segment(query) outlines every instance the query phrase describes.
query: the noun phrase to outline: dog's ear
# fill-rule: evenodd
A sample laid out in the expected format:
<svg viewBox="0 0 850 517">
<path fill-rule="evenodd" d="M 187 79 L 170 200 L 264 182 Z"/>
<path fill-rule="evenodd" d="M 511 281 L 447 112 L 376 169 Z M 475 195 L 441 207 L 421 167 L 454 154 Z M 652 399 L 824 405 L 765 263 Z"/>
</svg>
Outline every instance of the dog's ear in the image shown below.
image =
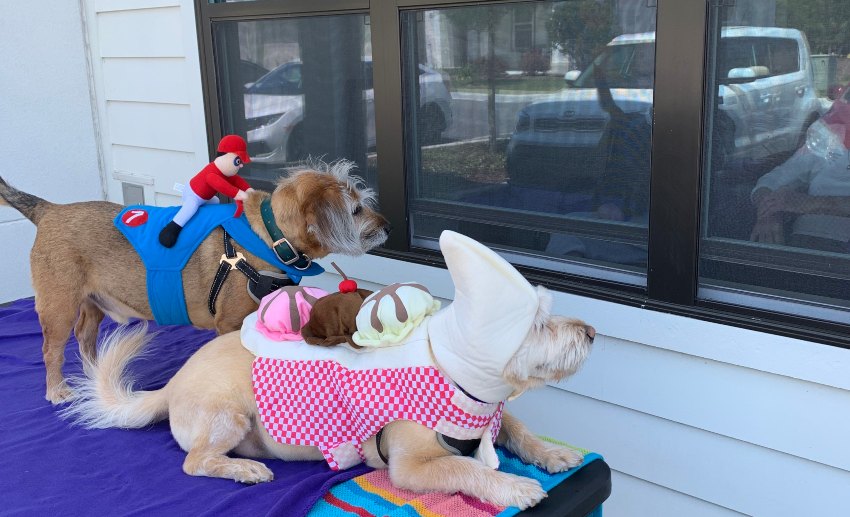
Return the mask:
<svg viewBox="0 0 850 517">
<path fill-rule="evenodd" d="M 340 196 L 328 196 L 323 185 L 316 183 L 305 188 L 303 207 L 303 213 L 307 231 L 316 235 L 320 235 L 323 229 L 328 227 L 330 216 L 327 203 L 337 204 L 334 202 Z"/>
<path fill-rule="evenodd" d="M 304 211 L 305 232 L 318 238 L 321 235 L 320 226 L 321 213 L 319 213 L 320 209 L 317 202 L 309 202 Z"/>
<path fill-rule="evenodd" d="M 304 194 L 303 212 L 306 234 L 314 246 L 323 247 L 323 255 L 327 253 L 329 248 L 335 248 L 341 252 L 356 246 L 356 237 L 351 231 L 350 215 L 345 197 L 336 184 L 326 184 L 329 178 L 325 177 L 323 182 L 318 182 Z"/>
</svg>

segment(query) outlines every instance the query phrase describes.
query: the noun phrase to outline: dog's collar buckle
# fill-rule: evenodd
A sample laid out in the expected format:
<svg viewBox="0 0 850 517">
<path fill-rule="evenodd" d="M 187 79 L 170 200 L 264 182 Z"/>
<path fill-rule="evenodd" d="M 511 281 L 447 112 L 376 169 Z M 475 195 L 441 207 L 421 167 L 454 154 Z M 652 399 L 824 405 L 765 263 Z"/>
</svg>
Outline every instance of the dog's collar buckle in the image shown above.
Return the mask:
<svg viewBox="0 0 850 517">
<path fill-rule="evenodd" d="M 272 250 L 281 262 L 288 266 L 291 266 L 299 270 L 305 270 L 310 267 L 312 260 L 306 255 L 299 254 L 292 244 L 284 237 L 279 239 L 272 244 Z M 279 247 L 285 245 L 288 249 L 289 253 L 284 252 L 282 256 Z M 302 258 L 306 261 L 305 265 L 299 267 L 298 263 Z M 284 257 L 288 255 L 292 256 L 288 259 Z"/>
<path fill-rule="evenodd" d="M 227 254 L 222 254 L 220 261 L 220 265 L 226 263 L 229 265 L 231 270 L 237 267 L 238 262 L 244 260 L 244 255 L 240 252 L 236 252 L 235 257 L 228 257 Z"/>
<path fill-rule="evenodd" d="M 272 244 L 271 248 L 275 255 L 284 265 L 292 267 L 302 272 L 311 266 L 312 260 L 309 256 L 299 253 L 295 247 L 288 241 L 276 223 L 269 199 L 264 199 L 261 204 L 261 214 L 263 222 L 271 239 L 276 239 Z"/>
</svg>

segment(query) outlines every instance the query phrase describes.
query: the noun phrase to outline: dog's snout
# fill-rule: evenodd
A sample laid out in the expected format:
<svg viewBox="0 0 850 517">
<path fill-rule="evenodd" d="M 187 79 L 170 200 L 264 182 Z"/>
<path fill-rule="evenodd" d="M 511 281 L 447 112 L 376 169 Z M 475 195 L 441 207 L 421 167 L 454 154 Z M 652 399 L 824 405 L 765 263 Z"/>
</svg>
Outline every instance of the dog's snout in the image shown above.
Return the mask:
<svg viewBox="0 0 850 517">
<path fill-rule="evenodd" d="M 585 328 L 585 330 L 586 334 L 591 341 L 593 341 L 595 337 L 596 332 L 595 328 L 589 325 L 588 324 Z"/>
<path fill-rule="evenodd" d="M 386 223 L 383 229 L 388 237 L 392 230 L 392 225 L 388 223 Z"/>
</svg>

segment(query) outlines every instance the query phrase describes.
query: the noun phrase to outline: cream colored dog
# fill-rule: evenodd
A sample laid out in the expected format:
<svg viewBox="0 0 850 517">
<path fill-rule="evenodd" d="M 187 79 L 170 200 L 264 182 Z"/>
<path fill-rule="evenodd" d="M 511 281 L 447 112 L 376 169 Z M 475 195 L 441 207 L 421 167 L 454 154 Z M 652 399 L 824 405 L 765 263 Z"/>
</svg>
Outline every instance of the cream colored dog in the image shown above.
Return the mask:
<svg viewBox="0 0 850 517">
<path fill-rule="evenodd" d="M 277 443 L 262 425 L 252 387 L 252 364 L 256 358 L 238 332 L 222 335 L 198 350 L 161 390 L 134 392 L 125 373 L 126 365 L 143 350 L 148 338 L 145 326 L 117 331 L 103 342 L 97 362 L 85 362 L 86 378 L 74 383 L 79 396 L 63 413 L 88 427 L 139 428 L 169 417 L 174 439 L 188 454 L 182 468 L 190 475 L 221 477 L 247 483 L 270 481 L 273 473 L 261 462 L 227 456 L 232 452 L 250 458 L 277 458 L 287 460 L 323 460 L 318 447 Z M 467 245 L 464 239 L 443 234 L 441 245 L 457 289 L 455 302 L 427 321 L 431 353 L 442 374 L 486 402 L 498 401 L 575 373 L 589 353 L 595 330 L 579 320 L 550 315 L 551 296 L 543 287 L 532 288 L 513 268 L 489 250 L 479 256 L 454 253 L 454 244 Z M 389 468 L 390 479 L 398 487 L 419 491 L 461 492 L 495 504 L 528 508 L 547 495 L 536 480 L 500 472 L 473 458 L 453 455 L 439 444 L 435 431 L 412 421 L 397 420 L 385 426 L 381 446 L 388 465 L 379 457 L 374 435 L 362 445 L 367 464 L 376 468 Z M 535 464 L 554 474 L 582 463 L 582 455 L 570 449 L 543 442 L 512 416 L 504 412 L 497 442 L 527 462 Z M 499 305 L 483 312 L 468 304 L 485 295 Z M 481 270 L 495 266 L 498 275 L 511 274 L 509 279 L 480 278 Z M 491 360 L 501 355 L 502 342 L 508 345 L 503 364 Z M 479 336 L 484 326 L 500 334 Z M 484 359 L 481 345 L 494 349 Z M 467 354 L 456 362 L 449 358 L 454 353 Z M 470 284 L 466 275 L 473 270 L 476 280 Z M 309 347 L 327 354 L 334 349 Z M 452 327 L 458 317 L 466 324 Z M 480 363 L 477 369 L 463 363 Z"/>
</svg>

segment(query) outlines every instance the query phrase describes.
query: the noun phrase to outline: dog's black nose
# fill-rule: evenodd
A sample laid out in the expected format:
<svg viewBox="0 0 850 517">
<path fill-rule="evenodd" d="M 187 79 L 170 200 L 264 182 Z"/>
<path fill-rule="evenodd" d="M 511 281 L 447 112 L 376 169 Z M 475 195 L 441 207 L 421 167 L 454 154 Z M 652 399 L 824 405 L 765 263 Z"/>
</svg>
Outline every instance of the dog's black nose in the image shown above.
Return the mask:
<svg viewBox="0 0 850 517">
<path fill-rule="evenodd" d="M 384 226 L 384 230 L 387 236 L 391 233 L 392 229 L 392 225 L 388 224 Z"/>
<path fill-rule="evenodd" d="M 587 325 L 585 328 L 586 334 L 592 343 L 595 337 L 596 331 L 593 326 Z"/>
</svg>

